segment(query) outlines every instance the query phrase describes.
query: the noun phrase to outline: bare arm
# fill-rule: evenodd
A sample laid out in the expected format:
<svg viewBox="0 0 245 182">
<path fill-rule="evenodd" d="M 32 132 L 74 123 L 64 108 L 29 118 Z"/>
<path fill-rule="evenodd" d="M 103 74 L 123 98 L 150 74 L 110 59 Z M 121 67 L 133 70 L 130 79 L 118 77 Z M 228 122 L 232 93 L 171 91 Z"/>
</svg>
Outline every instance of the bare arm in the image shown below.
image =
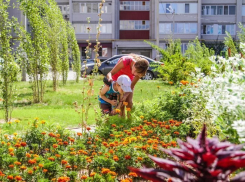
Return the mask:
<svg viewBox="0 0 245 182">
<path fill-rule="evenodd" d="M 120 59 L 118 64 L 116 64 L 114 68 L 107 74 L 107 77 L 108 81 L 112 81 L 112 76 L 115 74 L 124 67 L 123 61 L 124 60 Z"/>
<path fill-rule="evenodd" d="M 131 85 L 131 89 L 134 89 L 135 86 L 138 81 L 139 81 L 140 77 L 139 76 L 135 76 L 132 81 Z"/>
</svg>

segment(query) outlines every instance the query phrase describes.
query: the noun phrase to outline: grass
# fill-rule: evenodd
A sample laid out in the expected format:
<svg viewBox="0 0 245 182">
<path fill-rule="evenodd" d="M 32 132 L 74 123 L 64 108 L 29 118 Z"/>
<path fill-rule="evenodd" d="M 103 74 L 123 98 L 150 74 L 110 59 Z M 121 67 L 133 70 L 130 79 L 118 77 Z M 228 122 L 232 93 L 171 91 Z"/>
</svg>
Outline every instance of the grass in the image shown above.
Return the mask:
<svg viewBox="0 0 245 182">
<path fill-rule="evenodd" d="M 16 87 L 18 94 L 12 114 L 12 118 L 20 120 L 18 127 L 9 127 L 5 125 L 1 124 L 0 127 L 3 129 L 8 130 L 12 133 L 16 130 L 22 130 L 31 122 L 37 117 L 41 120 L 45 120 L 49 123 L 58 123 L 65 127 L 78 127 L 81 120 L 80 116 L 75 110 L 73 104 L 76 100 L 80 106 L 83 100 L 82 93 L 82 89 L 88 85 L 88 83 L 83 81 L 77 83 L 74 81 L 68 81 L 66 85 L 62 85 L 58 87 L 57 92 L 52 91 L 52 82 L 48 80 L 45 94 L 43 103 L 33 104 L 32 101 L 32 92 L 31 85 L 27 82 L 20 82 L 16 84 Z M 172 86 L 166 85 L 161 81 L 155 80 L 152 81 L 140 80 L 135 87 L 133 100 L 135 105 L 147 99 L 153 99 L 156 93 L 168 90 L 173 88 Z M 98 99 L 98 94 L 100 89 L 103 85 L 103 80 L 95 80 L 93 87 L 95 91 L 91 101 L 93 107 L 90 107 L 88 124 L 95 124 L 95 112 L 93 108 L 99 110 Z M 4 116 L 4 111 L 0 109 L 0 119 L 3 120 Z"/>
</svg>

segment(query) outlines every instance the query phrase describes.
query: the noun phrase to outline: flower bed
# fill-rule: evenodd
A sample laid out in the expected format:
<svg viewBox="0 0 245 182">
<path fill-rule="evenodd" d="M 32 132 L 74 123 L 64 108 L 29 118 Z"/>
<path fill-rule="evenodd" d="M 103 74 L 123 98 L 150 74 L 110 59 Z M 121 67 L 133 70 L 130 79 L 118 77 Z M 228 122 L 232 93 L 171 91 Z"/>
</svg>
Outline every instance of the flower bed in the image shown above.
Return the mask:
<svg viewBox="0 0 245 182">
<path fill-rule="evenodd" d="M 72 133 L 59 127 L 49 126 L 43 121 L 40 121 L 36 118 L 32 125 L 22 137 L 15 133 L 13 137 L 6 135 L 1 136 L 0 150 L 2 154 L 0 158 L 1 181 L 65 181 L 114 181 L 118 180 L 125 181 L 139 178 L 135 173 L 130 173 L 127 166 L 140 167 L 144 165 L 150 167 L 155 167 L 153 163 L 146 154 L 164 157 L 158 147 L 159 145 L 165 148 L 177 147 L 176 138 L 185 138 L 186 126 L 180 122 L 175 120 L 163 121 L 158 121 L 154 119 L 144 120 L 141 115 L 141 121 L 133 124 L 128 123 L 114 124 L 109 124 L 100 128 L 94 132 L 90 132 L 89 126 L 86 133 Z M 104 130 L 108 131 L 106 136 Z M 37 126 L 40 122 L 41 126 Z"/>
</svg>

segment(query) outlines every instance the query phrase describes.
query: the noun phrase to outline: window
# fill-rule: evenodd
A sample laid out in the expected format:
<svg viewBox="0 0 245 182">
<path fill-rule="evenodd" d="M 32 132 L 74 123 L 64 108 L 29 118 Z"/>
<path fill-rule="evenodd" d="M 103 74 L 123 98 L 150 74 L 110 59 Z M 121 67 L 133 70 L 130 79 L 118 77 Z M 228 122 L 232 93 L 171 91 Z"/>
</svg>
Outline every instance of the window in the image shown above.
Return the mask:
<svg viewBox="0 0 245 182">
<path fill-rule="evenodd" d="M 100 3 L 73 3 L 73 11 L 76 13 L 98 13 L 100 11 L 99 6 Z M 111 3 L 104 3 L 102 9 L 103 12 L 106 13 L 111 13 Z"/>
<path fill-rule="evenodd" d="M 159 26 L 159 33 L 162 34 L 170 34 L 172 31 L 172 24 L 170 23 L 160 23 Z"/>
<path fill-rule="evenodd" d="M 216 6 L 211 6 L 211 15 L 216 15 Z"/>
<path fill-rule="evenodd" d="M 82 52 L 81 53 L 82 57 L 86 58 L 86 56 L 88 56 L 91 58 L 92 56 L 92 48 L 89 48 L 87 55 L 86 55 L 85 50 L 86 52 L 86 47 L 82 47 Z"/>
<path fill-rule="evenodd" d="M 185 13 L 189 13 L 189 4 L 185 4 Z"/>
<path fill-rule="evenodd" d="M 197 12 L 197 3 L 161 3 L 160 1 L 159 6 L 159 14 L 169 14 L 175 12 L 173 13 L 180 14 L 191 13 L 196 14 Z"/>
<path fill-rule="evenodd" d="M 97 26 L 99 25 L 95 24 L 74 24 L 75 32 L 77 34 L 81 33 L 85 34 L 88 33 L 88 28 L 90 28 L 90 33 L 92 34 L 96 34 L 97 32 Z M 101 24 L 102 26 L 100 28 L 101 33 L 104 34 L 111 34 L 112 32 L 112 24 Z"/>
<path fill-rule="evenodd" d="M 181 46 L 181 50 L 182 54 L 184 54 L 188 47 L 188 43 L 182 43 Z"/>
<path fill-rule="evenodd" d="M 108 57 L 108 48 L 102 48 L 102 57 Z"/>
<path fill-rule="evenodd" d="M 224 6 L 224 15 L 228 15 L 228 6 Z"/>
<path fill-rule="evenodd" d="M 206 6 L 206 11 L 205 15 L 209 15 L 210 10 L 210 6 Z"/>
<path fill-rule="evenodd" d="M 219 6 L 214 5 L 210 6 L 211 5 L 206 5 L 202 6 L 202 15 L 235 15 L 236 13 L 236 6 L 230 5 L 231 6 L 227 6 L 229 5 L 225 6 L 217 5 Z"/>
<path fill-rule="evenodd" d="M 197 32 L 197 23 L 176 23 L 175 22 L 174 27 L 172 23 L 160 23 L 159 26 L 159 33 L 162 34 L 169 34 L 173 32 L 174 30 L 174 33 L 179 34 L 196 34 Z"/>
<path fill-rule="evenodd" d="M 229 6 L 229 15 L 235 15 L 235 6 Z"/>
<path fill-rule="evenodd" d="M 62 14 L 69 14 L 69 5 L 60 5 L 58 6 L 60 9 Z"/>
<path fill-rule="evenodd" d="M 202 15 L 205 15 L 205 6 L 202 6 Z"/>
<path fill-rule="evenodd" d="M 80 11 L 79 7 L 79 3 L 73 3 L 73 12 L 75 13 L 79 13 Z"/>
<path fill-rule="evenodd" d="M 245 16 L 245 5 L 242 5 L 242 16 Z"/>
<path fill-rule="evenodd" d="M 149 30 L 149 21 L 147 20 L 124 20 L 120 21 L 120 30 Z"/>
<path fill-rule="evenodd" d="M 230 25 L 220 25 L 214 24 L 216 25 L 202 25 L 202 29 L 201 32 L 202 34 L 217 35 L 215 34 L 221 35 L 225 35 L 225 33 L 226 31 L 230 33 L 231 35 L 235 35 L 236 31 L 235 33 L 235 26 L 234 24 Z"/>
<path fill-rule="evenodd" d="M 150 7 L 150 2 L 146 1 L 120 1 L 120 10 L 131 11 L 135 11 L 133 10 L 140 11 L 149 11 Z"/>
<path fill-rule="evenodd" d="M 217 6 L 217 15 L 223 15 L 223 6 Z"/>
<path fill-rule="evenodd" d="M 213 25 L 207 25 L 206 28 L 206 33 L 209 34 L 213 34 Z"/>
</svg>

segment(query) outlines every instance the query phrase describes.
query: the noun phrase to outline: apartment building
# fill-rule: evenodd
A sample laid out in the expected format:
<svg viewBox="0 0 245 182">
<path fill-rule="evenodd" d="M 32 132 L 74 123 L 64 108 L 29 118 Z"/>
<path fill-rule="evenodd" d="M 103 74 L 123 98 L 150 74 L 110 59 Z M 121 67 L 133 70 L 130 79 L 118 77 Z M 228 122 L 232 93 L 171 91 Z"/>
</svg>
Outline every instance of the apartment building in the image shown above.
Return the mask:
<svg viewBox="0 0 245 182">
<path fill-rule="evenodd" d="M 99 40 L 102 46 L 99 52 L 99 58 L 104 59 L 108 58 L 116 54 L 133 53 L 141 54 L 157 60 L 159 57 L 158 53 L 143 41 L 147 40 L 163 48 L 167 47 L 167 41 L 170 37 L 176 39 L 181 39 L 183 53 L 187 48 L 188 42 L 196 38 L 208 41 L 224 40 L 226 30 L 232 35 L 234 39 L 237 39 L 238 23 L 245 24 L 245 0 L 156 0 L 106 0 L 103 7 L 101 34 Z M 96 29 L 98 21 L 99 4 L 102 0 L 55 0 L 62 11 L 64 18 L 73 23 L 81 53 L 81 59 L 85 58 L 85 48 L 87 44 L 86 40 L 90 37 L 92 44 L 90 50 L 90 57 L 94 58 L 93 48 L 96 42 Z M 23 16 L 15 13 L 16 16 L 23 21 Z M 87 32 L 87 27 L 91 27 L 90 36 Z M 90 23 L 87 22 L 87 17 L 90 17 Z"/>
</svg>

